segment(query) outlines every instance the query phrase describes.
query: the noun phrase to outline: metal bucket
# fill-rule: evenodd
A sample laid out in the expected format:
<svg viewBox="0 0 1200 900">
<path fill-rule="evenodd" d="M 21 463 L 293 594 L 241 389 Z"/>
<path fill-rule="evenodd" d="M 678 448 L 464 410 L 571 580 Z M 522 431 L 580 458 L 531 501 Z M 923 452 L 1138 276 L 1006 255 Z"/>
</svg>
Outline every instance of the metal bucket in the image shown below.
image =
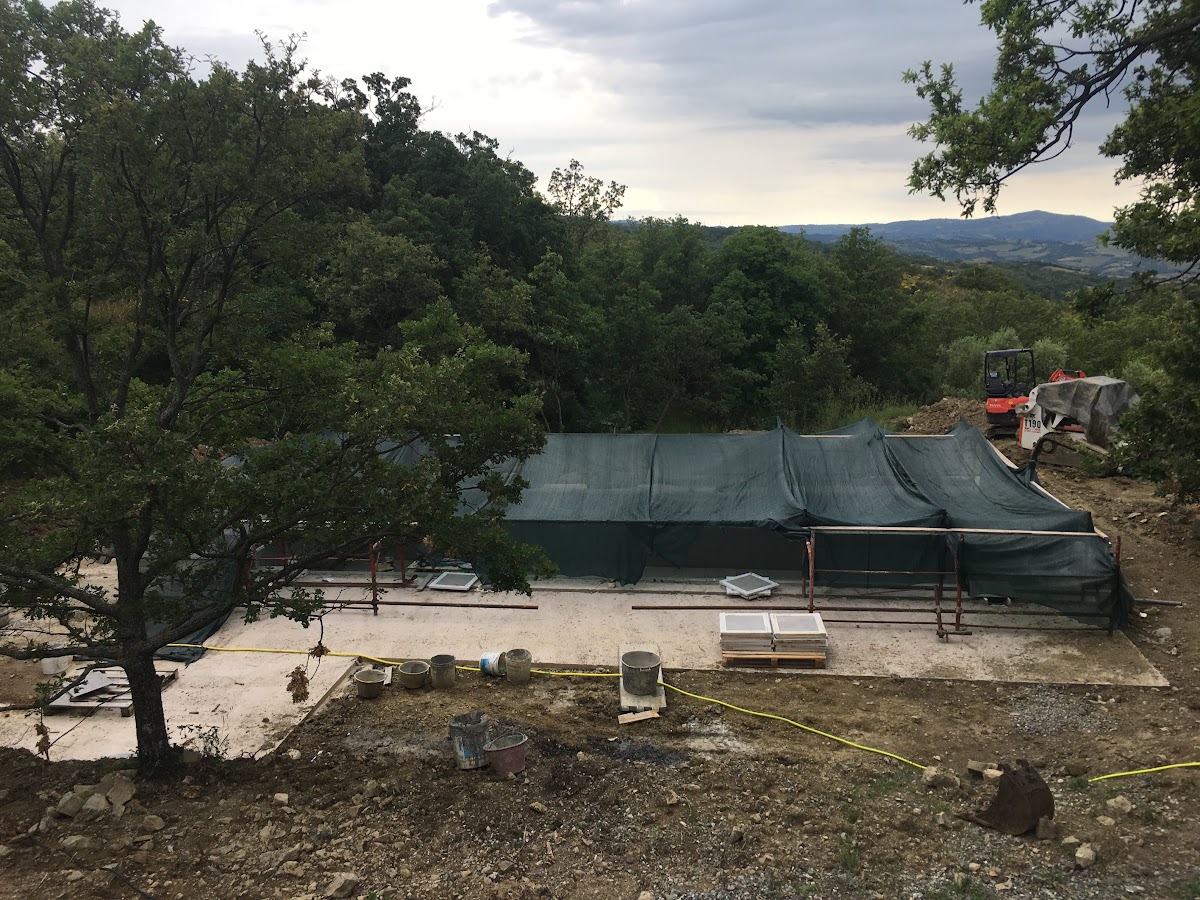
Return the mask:
<svg viewBox="0 0 1200 900">
<path fill-rule="evenodd" d="M 398 666 L 399 678 L 403 687 L 412 690 L 420 689 L 424 686 L 430 670 L 430 665 L 423 661 L 415 660 L 406 662 Z"/>
<path fill-rule="evenodd" d="M 506 679 L 513 684 L 525 684 L 529 682 L 532 659 L 530 651 L 523 649 L 513 649 L 506 652 Z"/>
<path fill-rule="evenodd" d="M 621 659 L 621 674 L 623 688 L 630 694 L 642 696 L 656 694 L 658 689 L 657 683 L 661 657 L 649 651 L 631 651 L 624 654 Z"/>
<path fill-rule="evenodd" d="M 506 655 L 504 652 L 495 651 L 485 653 L 481 656 L 480 663 L 480 668 L 482 673 L 495 676 L 504 676 L 506 669 Z"/>
<path fill-rule="evenodd" d="M 526 762 L 527 736 L 518 733 L 501 737 L 487 743 L 484 749 L 488 763 L 497 774 L 506 775 L 524 770 Z"/>
<path fill-rule="evenodd" d="M 446 654 L 432 656 L 430 661 L 431 669 L 431 684 L 434 689 L 448 689 L 453 688 L 456 680 L 456 659 L 454 655 Z"/>
<path fill-rule="evenodd" d="M 364 699 L 376 699 L 382 694 L 384 678 L 384 672 L 368 667 L 355 673 L 354 680 L 356 685 L 359 698 Z"/>
<path fill-rule="evenodd" d="M 463 770 L 481 768 L 488 764 L 484 748 L 489 739 L 490 721 L 484 712 L 471 712 L 451 717 L 449 721 L 449 734 L 455 755 L 457 767 Z"/>
</svg>

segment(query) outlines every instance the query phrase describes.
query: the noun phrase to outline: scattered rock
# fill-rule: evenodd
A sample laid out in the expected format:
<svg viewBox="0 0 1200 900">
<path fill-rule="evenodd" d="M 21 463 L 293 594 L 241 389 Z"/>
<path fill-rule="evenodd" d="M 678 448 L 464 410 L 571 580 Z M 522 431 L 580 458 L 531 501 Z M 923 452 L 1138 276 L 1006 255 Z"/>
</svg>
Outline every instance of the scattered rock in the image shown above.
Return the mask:
<svg viewBox="0 0 1200 900">
<path fill-rule="evenodd" d="M 1070 835 L 1062 839 L 1061 843 L 1068 846 L 1072 845 L 1076 845 L 1080 844 L 1080 839 L 1074 835 Z"/>
<path fill-rule="evenodd" d="M 4 845 L 0 845 L 0 859 L 4 858 L 13 852 L 10 847 Z"/>
<path fill-rule="evenodd" d="M 274 794 L 273 799 L 275 802 L 286 806 L 289 802 L 289 794 L 281 792 Z"/>
<path fill-rule="evenodd" d="M 346 898 L 353 895 L 358 885 L 359 881 L 358 876 L 353 873 L 340 873 L 335 876 L 326 889 L 325 896 L 331 898 Z"/>
<path fill-rule="evenodd" d="M 1003 771 L 997 768 L 988 768 L 983 771 L 983 776 L 986 781 L 994 781 L 999 779 L 1003 776 Z"/>
<path fill-rule="evenodd" d="M 946 814 L 945 812 L 939 811 L 934 818 L 935 823 L 940 827 L 945 828 L 951 828 L 953 823 L 951 817 Z"/>
<path fill-rule="evenodd" d="M 543 814 L 547 813 L 548 809 L 544 804 L 539 801 L 535 801 L 529 804 L 529 808 L 534 811 Z"/>
<path fill-rule="evenodd" d="M 145 816 L 141 823 L 141 830 L 149 832 L 155 832 L 162 831 L 166 826 L 165 822 L 161 817 L 151 814 Z"/>
<path fill-rule="evenodd" d="M 1115 825 L 1115 821 L 1112 817 L 1104 815 L 1096 817 L 1096 821 L 1102 826 L 1109 827 Z"/>
<path fill-rule="evenodd" d="M 1079 846 L 1076 850 L 1074 858 L 1074 864 L 1077 869 L 1086 869 L 1094 865 L 1097 859 L 1097 855 L 1091 844 L 1086 843 Z"/>
<path fill-rule="evenodd" d="M 83 835 L 71 835 L 61 840 L 61 846 L 66 850 L 71 852 L 89 849 L 93 846 L 92 838 Z"/>
<path fill-rule="evenodd" d="M 1043 841 L 1051 841 L 1055 840 L 1058 834 L 1058 829 L 1057 825 L 1052 818 L 1043 816 L 1039 820 L 1036 829 L 1035 835 L 1038 840 Z"/>
<path fill-rule="evenodd" d="M 1133 807 L 1132 804 L 1123 794 L 1107 801 L 1106 806 L 1112 812 L 1124 815 L 1130 813 Z"/>
<path fill-rule="evenodd" d="M 736 843 L 741 842 L 745 839 L 746 833 L 744 826 L 736 825 L 731 829 L 731 840 Z"/>
<path fill-rule="evenodd" d="M 585 762 L 588 758 L 588 754 L 581 750 L 576 753 L 576 760 L 579 762 Z"/>
<path fill-rule="evenodd" d="M 506 859 L 499 862 L 497 868 L 501 875 L 506 874 L 514 868 L 514 862 Z"/>
<path fill-rule="evenodd" d="M 294 761 L 299 761 L 302 755 L 299 750 L 294 748 L 288 750 L 286 754 L 289 760 Z"/>
<path fill-rule="evenodd" d="M 665 806 L 672 807 L 678 805 L 681 799 L 679 795 L 673 790 L 668 790 L 664 800 Z"/>
<path fill-rule="evenodd" d="M 641 891 L 638 896 L 638 900 L 655 900 L 653 893 L 649 891 Z"/>
<path fill-rule="evenodd" d="M 75 882 L 81 880 L 86 877 L 85 873 L 81 870 L 71 870 L 67 873 L 66 878 L 67 882 Z"/>
<path fill-rule="evenodd" d="M 362 792 L 363 799 L 373 799 L 378 797 L 382 794 L 382 789 L 379 783 L 374 780 L 368 780 Z"/>
<path fill-rule="evenodd" d="M 954 774 L 943 771 L 938 766 L 929 766 L 924 771 L 924 782 L 928 787 L 935 788 L 958 788 L 960 785 L 959 779 Z"/>
</svg>

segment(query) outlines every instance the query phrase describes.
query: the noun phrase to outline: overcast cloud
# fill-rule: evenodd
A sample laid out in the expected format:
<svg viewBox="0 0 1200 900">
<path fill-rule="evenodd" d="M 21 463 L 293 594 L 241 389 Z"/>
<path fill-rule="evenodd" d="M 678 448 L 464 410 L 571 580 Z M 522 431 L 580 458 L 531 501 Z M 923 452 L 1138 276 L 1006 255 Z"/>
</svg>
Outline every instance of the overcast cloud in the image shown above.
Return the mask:
<svg viewBox="0 0 1200 900">
<path fill-rule="evenodd" d="M 927 59 L 953 63 L 972 100 L 985 89 L 992 64 L 992 36 L 978 25 L 978 8 L 947 0 L 844 0 L 838 3 L 802 3 L 784 0 L 451 0 L 440 2 L 213 0 L 201 7 L 176 0 L 120 0 L 116 5 L 129 29 L 151 16 L 165 29 L 167 39 L 199 56 L 212 55 L 239 66 L 257 50 L 256 30 L 277 39 L 302 32 L 311 65 L 339 78 L 376 71 L 408 76 L 429 112 L 424 124 L 453 133 L 475 129 L 489 134 L 542 178 L 577 157 L 591 174 L 627 184 L 625 215 L 683 216 L 710 224 L 860 222 L 958 215 L 955 206 L 908 194 L 905 182 L 913 159 L 924 151 L 905 132 L 927 112 L 900 74 Z M 1094 147 L 1117 117 L 1115 111 L 1083 122 L 1080 146 L 1065 157 L 1018 178 L 1001 199 L 1001 213 L 1037 208 L 1106 218 L 1131 192 L 1112 188 L 1113 162 L 1099 157 Z"/>
</svg>

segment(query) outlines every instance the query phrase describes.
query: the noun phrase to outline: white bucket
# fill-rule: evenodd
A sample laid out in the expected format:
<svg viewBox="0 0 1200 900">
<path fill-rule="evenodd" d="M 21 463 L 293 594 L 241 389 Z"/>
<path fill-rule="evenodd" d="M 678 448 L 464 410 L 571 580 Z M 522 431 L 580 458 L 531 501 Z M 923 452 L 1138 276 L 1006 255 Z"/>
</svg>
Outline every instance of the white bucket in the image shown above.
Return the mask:
<svg viewBox="0 0 1200 900">
<path fill-rule="evenodd" d="M 46 657 L 41 660 L 41 670 L 44 675 L 60 675 L 66 672 L 73 658 L 70 656 L 59 656 L 55 657 Z"/>
</svg>

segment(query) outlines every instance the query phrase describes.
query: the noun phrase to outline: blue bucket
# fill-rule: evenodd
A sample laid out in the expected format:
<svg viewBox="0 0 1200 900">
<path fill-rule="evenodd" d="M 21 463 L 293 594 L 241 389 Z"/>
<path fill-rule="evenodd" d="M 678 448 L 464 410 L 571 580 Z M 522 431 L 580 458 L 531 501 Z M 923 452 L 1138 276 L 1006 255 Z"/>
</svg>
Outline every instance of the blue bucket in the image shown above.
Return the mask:
<svg viewBox="0 0 1200 900">
<path fill-rule="evenodd" d="M 489 740 L 490 722 L 485 712 L 472 712 L 451 717 L 449 721 L 449 736 L 453 747 L 457 768 L 465 770 L 485 767 L 488 762 L 484 749 Z"/>
<path fill-rule="evenodd" d="M 481 656 L 480 663 L 481 672 L 488 675 L 499 676 L 505 675 L 506 669 L 506 652 L 494 651 L 485 653 Z"/>
</svg>

